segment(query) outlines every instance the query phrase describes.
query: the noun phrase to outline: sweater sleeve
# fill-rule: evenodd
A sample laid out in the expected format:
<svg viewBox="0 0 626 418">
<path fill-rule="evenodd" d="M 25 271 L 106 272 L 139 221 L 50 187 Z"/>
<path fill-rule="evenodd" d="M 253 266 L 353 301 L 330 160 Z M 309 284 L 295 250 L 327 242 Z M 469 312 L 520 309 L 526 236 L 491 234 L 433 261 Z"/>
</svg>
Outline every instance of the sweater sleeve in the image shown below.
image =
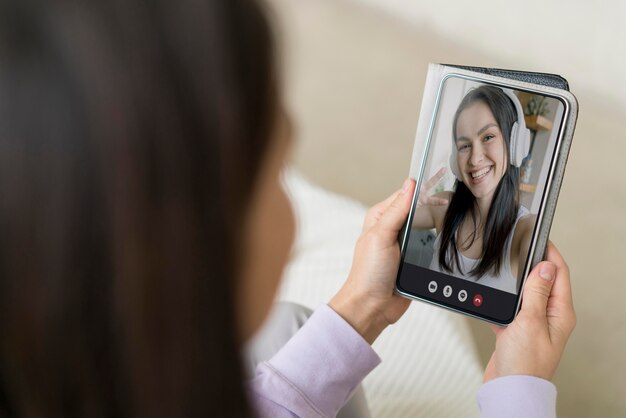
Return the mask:
<svg viewBox="0 0 626 418">
<path fill-rule="evenodd" d="M 524 417 L 541 418 L 556 418 L 556 387 L 549 381 L 533 376 L 516 375 L 497 378 L 486 383 L 480 388 L 477 396 L 482 418 L 520 418 Z"/>
<path fill-rule="evenodd" d="M 368 373 L 380 363 L 380 359 L 369 345 L 355 330 L 326 304 L 317 309 L 305 324 L 273 358 L 257 366 L 255 377 L 251 380 L 249 391 L 252 403 L 259 417 L 334 417 Z"/>
</svg>

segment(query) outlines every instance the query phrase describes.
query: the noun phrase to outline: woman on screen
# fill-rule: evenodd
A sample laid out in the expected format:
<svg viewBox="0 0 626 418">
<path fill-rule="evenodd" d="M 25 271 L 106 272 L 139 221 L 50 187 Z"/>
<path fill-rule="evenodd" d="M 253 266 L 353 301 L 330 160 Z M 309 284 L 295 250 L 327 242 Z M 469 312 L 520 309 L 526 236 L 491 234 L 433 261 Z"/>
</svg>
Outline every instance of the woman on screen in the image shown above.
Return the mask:
<svg viewBox="0 0 626 418">
<path fill-rule="evenodd" d="M 470 91 L 462 100 L 453 119 L 453 149 L 449 165 L 456 178 L 454 192 L 443 192 L 433 196 L 440 205 L 426 204 L 416 209 L 413 220 L 413 227 L 422 229 L 435 228 L 437 232 L 430 268 L 462 278 L 477 281 L 482 284 L 511 293 L 517 293 L 527 254 L 535 218 L 519 201 L 519 165 L 528 152 L 529 142 L 529 132 L 525 125 L 521 105 L 514 94 L 492 86 L 484 85 Z M 434 179 L 443 175 L 441 170 Z"/>
</svg>

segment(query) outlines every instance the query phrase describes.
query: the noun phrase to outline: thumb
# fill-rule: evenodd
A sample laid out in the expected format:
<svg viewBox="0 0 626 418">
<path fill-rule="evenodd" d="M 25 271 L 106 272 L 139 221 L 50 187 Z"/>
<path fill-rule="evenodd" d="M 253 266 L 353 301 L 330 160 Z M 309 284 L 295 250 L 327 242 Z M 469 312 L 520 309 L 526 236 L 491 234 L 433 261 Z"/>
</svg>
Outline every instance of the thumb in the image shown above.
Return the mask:
<svg viewBox="0 0 626 418">
<path fill-rule="evenodd" d="M 415 189 L 415 181 L 411 179 L 407 179 L 404 183 L 402 189 L 391 203 L 378 222 L 377 227 L 381 228 L 384 232 L 390 233 L 397 235 L 408 216 Z"/>
<path fill-rule="evenodd" d="M 524 286 L 523 297 L 522 311 L 527 312 L 540 317 L 545 317 L 546 315 L 548 301 L 550 296 L 556 273 L 556 267 L 552 262 L 545 261 L 538 264 L 531 272 Z"/>
</svg>

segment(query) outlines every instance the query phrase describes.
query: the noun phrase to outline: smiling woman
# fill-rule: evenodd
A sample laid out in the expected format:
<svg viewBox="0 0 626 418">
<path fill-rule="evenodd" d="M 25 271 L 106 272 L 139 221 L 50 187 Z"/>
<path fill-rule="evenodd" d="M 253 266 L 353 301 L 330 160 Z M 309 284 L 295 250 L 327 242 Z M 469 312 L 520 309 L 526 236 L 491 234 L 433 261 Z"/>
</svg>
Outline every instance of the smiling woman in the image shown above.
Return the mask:
<svg viewBox="0 0 626 418">
<path fill-rule="evenodd" d="M 496 189 L 506 170 L 507 160 L 503 135 L 490 108 L 483 102 L 474 102 L 460 114 L 456 129 L 456 162 L 459 168 L 463 183 L 468 187 L 477 200 L 481 210 L 489 207 Z"/>
<path fill-rule="evenodd" d="M 456 178 L 454 192 L 441 192 L 435 196 L 444 200 L 438 205 L 423 205 L 416 209 L 412 224 L 414 228 L 424 229 L 435 228 L 437 235 L 434 244 L 434 253 L 429 267 L 433 270 L 449 273 L 461 278 L 476 280 L 483 284 L 511 293 L 517 293 L 519 281 L 532 232 L 535 217 L 525 208 L 520 205 L 519 184 L 519 164 L 528 151 L 522 142 L 528 141 L 526 127 L 520 128 L 520 106 L 515 95 L 497 87 L 483 85 L 469 91 L 462 99 L 455 112 L 452 124 L 453 141 L 450 168 Z M 521 142 L 522 156 L 517 149 Z"/>
<path fill-rule="evenodd" d="M 519 130 L 514 128 L 518 121 L 516 98 L 499 88 L 485 85 L 472 90 L 464 97 L 455 114 L 452 128 L 454 141 L 451 163 L 451 167 L 457 178 L 457 185 L 444 219 L 440 243 L 435 256 L 441 269 L 448 272 L 479 277 L 485 283 L 497 283 L 502 290 L 516 293 L 518 281 L 519 248 L 527 252 L 527 245 L 521 243 L 529 241 L 532 228 L 524 227 L 531 224 L 528 211 L 519 205 L 519 169 L 511 155 Z M 515 228 L 522 218 L 522 228 Z M 452 161 L 456 154 L 456 164 Z"/>
</svg>

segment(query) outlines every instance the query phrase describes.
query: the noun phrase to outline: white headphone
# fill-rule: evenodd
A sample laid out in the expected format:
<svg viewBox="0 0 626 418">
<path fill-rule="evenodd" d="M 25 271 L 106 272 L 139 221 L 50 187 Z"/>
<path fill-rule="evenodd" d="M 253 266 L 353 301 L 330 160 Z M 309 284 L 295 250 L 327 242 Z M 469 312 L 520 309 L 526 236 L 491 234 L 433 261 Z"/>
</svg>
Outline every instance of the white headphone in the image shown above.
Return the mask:
<svg viewBox="0 0 626 418">
<path fill-rule="evenodd" d="M 530 148 L 530 131 L 526 126 L 522 106 L 519 100 L 512 90 L 503 88 L 501 90 L 511 99 L 516 109 L 517 117 L 517 121 L 513 124 L 510 135 L 509 153 L 510 159 L 510 164 L 516 167 L 520 167 L 524 158 L 528 155 Z M 462 180 L 461 171 L 459 168 L 457 160 L 457 149 L 455 143 L 452 147 L 452 152 L 450 156 L 450 168 L 453 173 L 460 181 Z"/>
</svg>

